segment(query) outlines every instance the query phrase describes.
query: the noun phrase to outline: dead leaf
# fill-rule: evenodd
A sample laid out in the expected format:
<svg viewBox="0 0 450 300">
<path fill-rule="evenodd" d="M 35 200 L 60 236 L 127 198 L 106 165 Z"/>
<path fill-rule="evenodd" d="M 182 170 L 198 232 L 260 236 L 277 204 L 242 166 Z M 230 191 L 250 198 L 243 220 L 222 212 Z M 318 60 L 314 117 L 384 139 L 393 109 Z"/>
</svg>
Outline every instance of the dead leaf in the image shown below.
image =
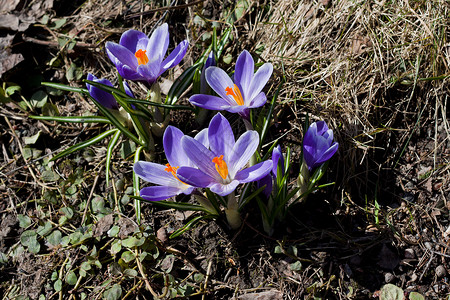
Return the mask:
<svg viewBox="0 0 450 300">
<path fill-rule="evenodd" d="M 361 54 L 366 51 L 367 51 L 367 48 L 371 48 L 373 46 L 372 42 L 369 37 L 365 36 L 357 35 L 352 41 L 351 49 L 350 50 L 352 54 L 357 55 Z"/>
<path fill-rule="evenodd" d="M 243 295 L 241 295 L 236 299 L 243 300 L 279 300 L 283 299 L 283 293 L 277 290 L 269 290 L 271 291 L 267 291 L 258 293 L 251 293 Z"/>
<path fill-rule="evenodd" d="M 132 233 L 134 233 L 137 228 L 137 227 L 134 222 L 126 218 L 122 218 L 118 221 L 118 225 L 120 228 L 118 235 L 121 239 L 122 239 L 128 236 Z"/>
<path fill-rule="evenodd" d="M 21 0 L 0 0 L 0 14 L 10 13 L 11 12 L 16 9 Z"/>
<path fill-rule="evenodd" d="M 114 219 L 113 214 L 110 214 L 100 219 L 94 227 L 93 232 L 93 237 L 100 237 L 104 233 L 108 231 L 114 222 Z"/>
</svg>

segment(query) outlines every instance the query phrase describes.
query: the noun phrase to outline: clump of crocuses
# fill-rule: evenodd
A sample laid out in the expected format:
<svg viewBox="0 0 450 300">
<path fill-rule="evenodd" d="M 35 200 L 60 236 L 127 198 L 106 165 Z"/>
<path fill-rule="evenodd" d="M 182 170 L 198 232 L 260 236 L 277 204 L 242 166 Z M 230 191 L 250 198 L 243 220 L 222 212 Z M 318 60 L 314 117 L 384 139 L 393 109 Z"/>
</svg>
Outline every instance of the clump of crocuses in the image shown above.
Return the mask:
<svg viewBox="0 0 450 300">
<path fill-rule="evenodd" d="M 247 131 L 236 141 L 229 122 L 222 114 L 218 113 L 212 119 L 207 130 L 202 132 L 194 138 L 183 134 L 179 129 L 172 127 L 166 129 L 163 142 L 168 162 L 165 166 L 149 162 L 138 161 L 134 167 L 135 173 L 145 180 L 159 186 L 144 187 L 140 193 L 141 197 L 147 200 L 158 201 L 183 193 L 188 194 L 192 193 L 195 188 L 199 189 L 206 188 L 220 196 L 229 196 L 226 205 L 226 212 L 227 218 L 232 228 L 237 228 L 240 224 L 238 203 L 233 193 L 239 184 L 256 181 L 266 176 L 272 169 L 273 165 L 270 159 L 249 167 L 246 167 L 250 159 L 257 149 L 259 144 L 259 134 L 255 131 Z"/>
</svg>

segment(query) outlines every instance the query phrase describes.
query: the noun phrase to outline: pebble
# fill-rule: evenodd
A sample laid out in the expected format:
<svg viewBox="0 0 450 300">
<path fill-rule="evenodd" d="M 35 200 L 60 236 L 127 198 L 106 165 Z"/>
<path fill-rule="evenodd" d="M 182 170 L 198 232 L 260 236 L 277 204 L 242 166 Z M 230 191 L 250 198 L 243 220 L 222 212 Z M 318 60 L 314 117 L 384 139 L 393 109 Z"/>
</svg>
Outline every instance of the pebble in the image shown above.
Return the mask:
<svg viewBox="0 0 450 300">
<path fill-rule="evenodd" d="M 426 249 L 431 250 L 433 249 L 431 248 L 433 248 L 431 243 L 429 242 L 425 242 L 424 244 Z"/>
<path fill-rule="evenodd" d="M 411 280 L 409 281 L 414 282 L 418 279 L 418 275 L 415 273 L 414 272 L 411 276 Z"/>
<path fill-rule="evenodd" d="M 441 265 L 440 265 L 437 267 L 436 268 L 435 272 L 438 278 L 444 277 L 446 274 L 447 273 L 445 268 Z"/>
<path fill-rule="evenodd" d="M 391 273 L 387 272 L 389 273 L 385 273 L 384 278 L 385 276 L 385 282 L 388 283 L 392 282 L 395 278 L 395 276 Z"/>
<path fill-rule="evenodd" d="M 415 258 L 415 254 L 413 249 L 409 248 L 408 248 L 406 249 L 405 250 L 404 257 L 407 259 L 411 259 Z"/>
</svg>

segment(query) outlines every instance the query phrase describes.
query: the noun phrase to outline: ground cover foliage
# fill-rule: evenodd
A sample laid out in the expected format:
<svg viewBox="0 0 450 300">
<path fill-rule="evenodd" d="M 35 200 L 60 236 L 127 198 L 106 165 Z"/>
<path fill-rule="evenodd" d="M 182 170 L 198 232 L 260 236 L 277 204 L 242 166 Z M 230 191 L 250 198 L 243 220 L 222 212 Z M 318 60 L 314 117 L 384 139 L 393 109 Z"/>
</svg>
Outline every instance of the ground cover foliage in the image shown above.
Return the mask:
<svg viewBox="0 0 450 300">
<path fill-rule="evenodd" d="M 84 299 L 161 298 L 248 299 L 259 296 L 263 299 L 363 299 L 372 298 L 397 299 L 418 297 L 445 298 L 449 293 L 449 253 L 450 147 L 448 111 L 450 49 L 449 34 L 449 4 L 444 1 L 192 1 L 128 1 L 46 1 L 27 2 L 16 1 L 2 9 L 1 42 L 6 48 L 1 56 L 0 125 L 1 154 L 0 159 L 0 291 L 5 299 Z M 303 203 L 297 205 L 284 223 L 277 226 L 272 237 L 264 234 L 256 202 L 247 206 L 242 227 L 236 231 L 230 230 L 224 221 L 203 222 L 173 240 L 167 236 L 197 214 L 162 209 L 143 202 L 140 225 L 132 205 L 132 161 L 128 158 L 135 145 L 123 140 L 115 150 L 109 186 L 105 182 L 104 162 L 107 143 L 97 145 L 53 162 L 50 158 L 70 146 L 105 131 L 108 125 L 78 125 L 32 120 L 29 115 L 66 115 L 97 114 L 97 108 L 85 97 L 42 87 L 39 82 L 50 81 L 82 87 L 81 79 L 89 72 L 114 81 L 115 71 L 104 52 L 105 41 L 118 41 L 121 33 L 131 28 L 149 32 L 163 21 L 169 24 L 172 46 L 187 38 L 191 45 L 182 64 L 163 76 L 167 83 L 192 64 L 210 43 L 213 21 L 217 24 L 219 37 L 227 22 L 232 24 L 232 38 L 220 62 L 221 67 L 231 70 L 238 54 L 246 48 L 258 62 L 272 62 L 275 73 L 265 91 L 271 98 L 284 75 L 286 80 L 279 93 L 268 140 L 280 139 L 282 147 L 291 147 L 293 159 L 299 161 L 304 119 L 326 120 L 340 145 L 339 153 L 331 161 L 323 182 L 336 182 L 333 186 L 312 195 Z M 191 111 L 173 111 L 170 123 L 192 134 L 200 129 Z M 161 141 L 157 141 L 156 162 L 164 162 Z M 228 114 L 229 121 L 239 125 L 238 117 Z M 186 94 L 180 103 L 188 104 Z"/>
</svg>

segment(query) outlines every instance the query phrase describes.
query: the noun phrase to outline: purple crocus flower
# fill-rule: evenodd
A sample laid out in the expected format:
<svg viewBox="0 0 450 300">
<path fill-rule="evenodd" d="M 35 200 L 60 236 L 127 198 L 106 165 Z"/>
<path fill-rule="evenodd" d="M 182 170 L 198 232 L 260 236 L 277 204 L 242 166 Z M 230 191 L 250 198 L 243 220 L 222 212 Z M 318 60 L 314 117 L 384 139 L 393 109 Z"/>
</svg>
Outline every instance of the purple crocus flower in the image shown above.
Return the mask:
<svg viewBox="0 0 450 300">
<path fill-rule="evenodd" d="M 106 49 L 108 56 L 115 66 L 122 77 L 129 80 L 135 80 L 147 82 L 149 85 L 153 84 L 162 73 L 180 63 L 186 52 L 188 45 L 187 39 L 180 43 L 169 55 L 165 60 L 164 57 L 167 51 L 169 42 L 169 36 L 168 25 L 165 23 L 158 27 L 152 34 L 150 38 L 142 32 L 134 30 L 127 30 L 121 37 L 119 44 L 111 42 L 106 42 Z"/>
<path fill-rule="evenodd" d="M 186 183 L 179 178 L 178 173 L 179 168 L 185 166 L 194 167 L 193 163 L 186 155 L 182 149 L 181 144 L 181 140 L 184 135 L 181 130 L 172 126 L 168 126 L 163 137 L 163 145 L 168 163 L 164 165 L 143 161 L 138 161 L 134 166 L 134 172 L 142 179 L 157 185 L 143 188 L 140 191 L 140 195 L 143 199 L 151 201 L 160 201 L 177 195 L 183 193 L 187 195 L 191 194 L 195 187 Z M 208 148 L 208 140 L 207 129 L 203 129 L 194 139 L 200 144 Z"/>
<path fill-rule="evenodd" d="M 256 73 L 254 73 L 254 62 L 252 57 L 248 51 L 244 50 L 239 56 L 235 66 L 234 83 L 225 71 L 217 67 L 209 67 L 205 72 L 206 80 L 210 86 L 220 97 L 201 94 L 193 95 L 189 100 L 192 104 L 206 109 L 215 110 L 225 110 L 234 113 L 238 113 L 248 120 L 249 114 L 249 109 L 259 107 L 265 104 L 267 99 L 265 93 L 261 91 L 271 76 L 273 69 L 272 64 L 266 63 L 260 67 Z"/>
<path fill-rule="evenodd" d="M 273 180 L 276 180 L 278 173 L 278 166 L 280 165 L 282 173 L 282 176 L 284 176 L 284 158 L 283 158 L 280 145 L 279 145 L 273 149 L 272 154 L 272 158 L 273 166 L 271 172 L 260 180 L 258 181 L 257 186 L 259 188 L 262 186 L 266 185 L 266 187 L 263 192 L 267 199 L 269 197 L 272 191 L 273 187 Z"/>
<path fill-rule="evenodd" d="M 204 94 L 208 94 L 210 89 L 206 81 L 205 72 L 209 67 L 214 66 L 216 65 L 215 56 L 213 51 L 211 51 L 207 58 L 205 63 L 202 69 L 200 81 L 200 93 Z"/>
<path fill-rule="evenodd" d="M 303 156 L 310 171 L 316 167 L 320 165 L 331 158 L 336 152 L 338 148 L 338 143 L 333 141 L 333 132 L 328 127 L 324 121 L 319 121 L 311 124 L 304 137 L 303 144 Z"/>
<path fill-rule="evenodd" d="M 118 110 L 119 106 L 113 95 L 103 90 L 92 85 L 87 83 L 86 86 L 92 98 L 93 98 L 99 103 L 106 108 L 111 109 Z M 96 82 L 113 87 L 112 83 L 106 79 L 99 79 L 94 75 L 88 72 L 87 80 Z M 134 95 L 131 90 L 128 84 L 125 82 L 123 83 L 126 94 L 134 99 Z"/>
<path fill-rule="evenodd" d="M 236 141 L 229 122 L 219 113 L 212 118 L 208 130 L 209 148 L 192 138 L 185 136 L 181 139 L 181 144 L 187 156 L 194 164 L 198 169 L 189 166 L 180 168 L 177 173 L 178 177 L 184 182 L 193 186 L 204 188 L 209 188 L 213 192 L 223 196 L 227 195 L 233 192 L 240 183 L 245 183 L 259 180 L 270 172 L 272 168 L 272 160 L 262 162 L 248 168 L 244 168 L 258 147 L 259 141 L 259 136 L 257 132 L 252 130 L 246 132 Z"/>
</svg>

